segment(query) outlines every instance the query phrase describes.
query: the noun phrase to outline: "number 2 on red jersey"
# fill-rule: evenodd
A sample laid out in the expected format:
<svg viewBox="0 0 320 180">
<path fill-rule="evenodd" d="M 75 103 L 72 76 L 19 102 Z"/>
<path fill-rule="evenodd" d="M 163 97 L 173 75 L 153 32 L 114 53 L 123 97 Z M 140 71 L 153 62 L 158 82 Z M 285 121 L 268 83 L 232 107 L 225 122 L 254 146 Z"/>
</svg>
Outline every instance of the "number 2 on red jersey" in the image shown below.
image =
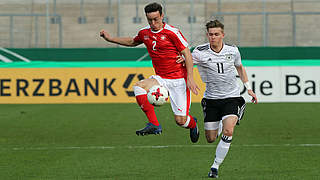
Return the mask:
<svg viewBox="0 0 320 180">
<path fill-rule="evenodd" d="M 156 47 L 156 41 L 153 41 L 152 43 L 153 45 L 152 50 L 156 51 L 155 45 Z"/>
</svg>

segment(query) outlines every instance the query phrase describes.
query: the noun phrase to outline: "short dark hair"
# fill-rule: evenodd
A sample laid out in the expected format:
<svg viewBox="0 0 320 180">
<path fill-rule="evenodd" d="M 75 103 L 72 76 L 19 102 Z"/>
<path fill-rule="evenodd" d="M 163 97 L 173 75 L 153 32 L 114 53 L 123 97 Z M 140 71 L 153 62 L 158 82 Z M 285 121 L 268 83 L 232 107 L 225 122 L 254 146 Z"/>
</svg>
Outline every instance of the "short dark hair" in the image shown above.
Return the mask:
<svg viewBox="0 0 320 180">
<path fill-rule="evenodd" d="M 146 14 L 148 13 L 155 12 L 159 11 L 160 15 L 162 15 L 162 6 L 159 4 L 155 2 L 153 3 L 149 3 L 151 4 L 146 5 L 144 9 Z"/>
<path fill-rule="evenodd" d="M 224 29 L 224 25 L 218 20 L 213 20 L 215 21 L 210 21 L 206 23 L 206 28 L 208 32 L 209 28 L 219 28 L 220 27 L 223 31 Z"/>
</svg>

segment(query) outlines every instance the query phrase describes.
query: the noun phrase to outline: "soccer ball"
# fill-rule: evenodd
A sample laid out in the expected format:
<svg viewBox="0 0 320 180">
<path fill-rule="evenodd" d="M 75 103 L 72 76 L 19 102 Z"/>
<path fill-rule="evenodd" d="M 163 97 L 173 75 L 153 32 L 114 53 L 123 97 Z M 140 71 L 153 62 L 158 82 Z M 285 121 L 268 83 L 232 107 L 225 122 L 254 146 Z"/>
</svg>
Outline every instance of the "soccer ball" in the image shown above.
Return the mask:
<svg viewBox="0 0 320 180">
<path fill-rule="evenodd" d="M 169 94 L 168 90 L 164 87 L 160 85 L 153 85 L 149 90 L 147 94 L 147 96 L 149 103 L 155 106 L 160 106 L 167 102 L 169 95 Z"/>
</svg>

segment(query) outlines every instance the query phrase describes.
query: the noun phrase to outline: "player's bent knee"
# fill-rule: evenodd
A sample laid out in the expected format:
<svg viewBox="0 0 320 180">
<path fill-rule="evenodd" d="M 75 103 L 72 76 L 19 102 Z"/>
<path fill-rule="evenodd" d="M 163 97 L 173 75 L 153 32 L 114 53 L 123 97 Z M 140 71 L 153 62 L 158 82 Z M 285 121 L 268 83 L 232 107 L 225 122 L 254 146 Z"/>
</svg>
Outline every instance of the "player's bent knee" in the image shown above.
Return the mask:
<svg viewBox="0 0 320 180">
<path fill-rule="evenodd" d="M 216 141 L 217 136 L 217 132 L 215 132 L 211 130 L 210 131 L 206 130 L 205 132 L 205 136 L 208 143 L 212 143 Z"/>
<path fill-rule="evenodd" d="M 233 130 L 231 129 L 224 129 L 223 132 L 224 135 L 227 136 L 233 136 Z"/>
<path fill-rule="evenodd" d="M 183 126 L 185 123 L 185 121 L 181 120 L 177 120 L 176 118 L 176 124 L 180 126 Z"/>
<path fill-rule="evenodd" d="M 135 83 L 134 86 L 138 86 L 142 88 L 146 87 L 145 86 L 144 82 L 143 81 L 139 81 Z"/>
<path fill-rule="evenodd" d="M 206 137 L 208 143 L 213 143 L 214 141 L 215 143 L 216 137 Z"/>
<path fill-rule="evenodd" d="M 158 80 L 152 79 L 148 78 L 150 79 L 146 79 L 136 82 L 134 86 L 138 86 L 146 90 L 150 89 L 152 86 L 160 84 L 156 81 Z"/>
</svg>

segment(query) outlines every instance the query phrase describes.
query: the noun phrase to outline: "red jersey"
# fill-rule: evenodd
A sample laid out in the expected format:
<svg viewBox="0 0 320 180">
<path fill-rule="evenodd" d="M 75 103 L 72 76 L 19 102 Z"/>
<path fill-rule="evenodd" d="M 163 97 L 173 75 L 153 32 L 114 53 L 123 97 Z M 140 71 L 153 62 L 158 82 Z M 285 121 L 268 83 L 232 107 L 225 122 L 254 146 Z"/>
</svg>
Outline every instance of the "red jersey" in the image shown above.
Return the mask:
<svg viewBox="0 0 320 180">
<path fill-rule="evenodd" d="M 134 41 L 144 43 L 152 60 L 152 63 L 156 74 L 163 78 L 172 79 L 185 78 L 187 74 L 186 67 L 181 64 L 183 63 L 176 63 L 177 57 L 183 49 L 184 50 L 188 45 L 186 40 L 180 31 L 176 28 L 165 23 L 163 27 L 160 31 L 155 32 L 151 30 L 150 26 L 144 28 L 139 31 L 138 34 L 134 39 Z"/>
</svg>

